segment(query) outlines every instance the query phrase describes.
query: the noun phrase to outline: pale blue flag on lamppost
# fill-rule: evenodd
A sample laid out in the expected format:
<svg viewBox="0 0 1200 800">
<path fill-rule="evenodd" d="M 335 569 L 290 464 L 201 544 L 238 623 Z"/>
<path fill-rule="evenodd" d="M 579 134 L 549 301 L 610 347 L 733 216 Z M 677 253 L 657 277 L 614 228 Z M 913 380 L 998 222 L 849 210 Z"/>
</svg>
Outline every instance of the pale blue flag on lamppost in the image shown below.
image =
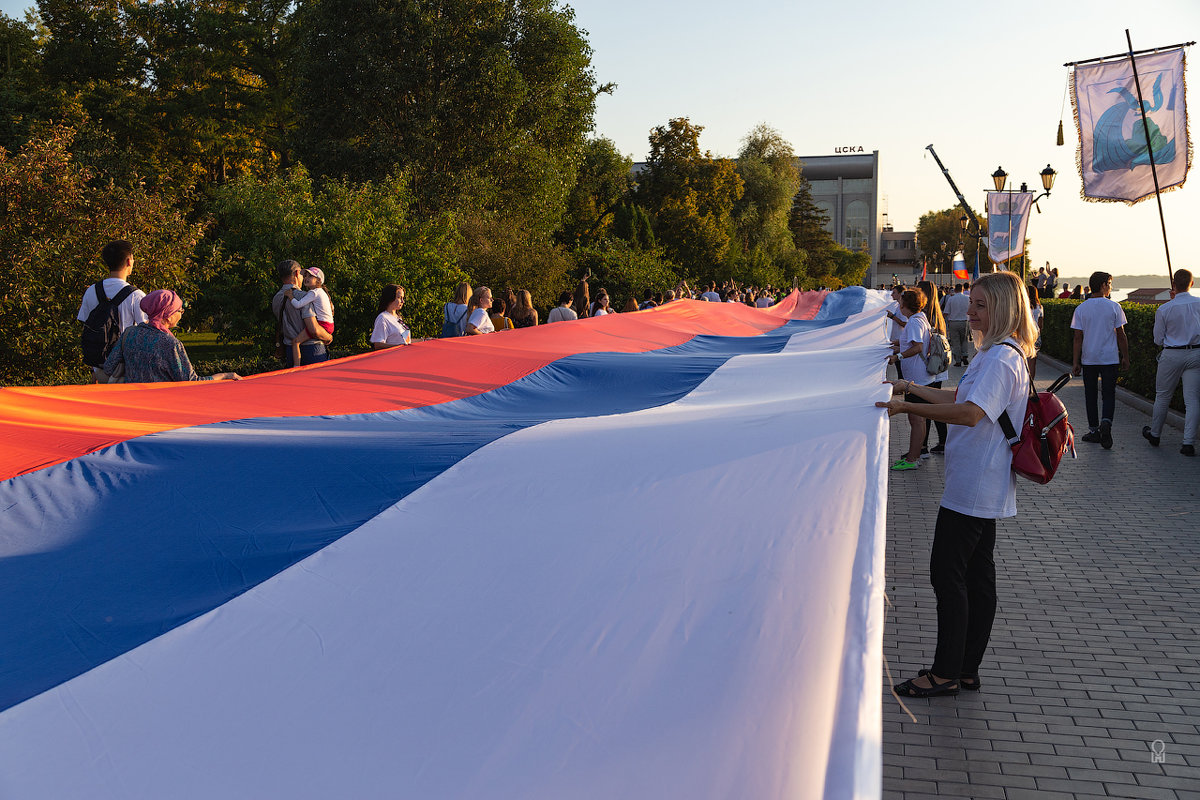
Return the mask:
<svg viewBox="0 0 1200 800">
<path fill-rule="evenodd" d="M 995 264 L 999 265 L 1024 254 L 1024 244 L 1033 194 L 1029 192 L 988 192 L 987 197 L 988 227 L 988 256 Z"/>
<path fill-rule="evenodd" d="M 1161 192 L 1184 184 L 1189 164 L 1189 149 L 1184 82 L 1185 58 L 1182 47 L 1163 52 L 1136 56 L 1137 82 L 1130 56 L 1075 66 L 1072 76 L 1072 97 L 1079 136 L 1079 160 L 1083 198 L 1094 201 L 1122 201 L 1132 204 L 1155 194 L 1154 168 Z"/>
</svg>

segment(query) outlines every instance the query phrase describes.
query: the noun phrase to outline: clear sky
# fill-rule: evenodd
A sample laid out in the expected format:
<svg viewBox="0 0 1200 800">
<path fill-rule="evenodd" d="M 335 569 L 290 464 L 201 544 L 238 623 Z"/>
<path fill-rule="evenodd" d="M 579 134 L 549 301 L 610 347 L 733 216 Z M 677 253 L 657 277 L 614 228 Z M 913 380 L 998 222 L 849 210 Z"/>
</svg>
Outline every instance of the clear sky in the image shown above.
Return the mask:
<svg viewBox="0 0 1200 800">
<path fill-rule="evenodd" d="M 1003 4 L 967 2 L 879 2 L 807 3 L 766 0 L 719 3 L 703 0 L 686 5 L 664 0 L 574 0 L 578 25 L 588 32 L 598 81 L 618 83 L 616 93 L 599 98 L 596 129 L 637 161 L 646 158 L 648 130 L 679 115 L 705 127 L 701 145 L 719 155 L 736 155 L 742 137 L 761 121 L 778 129 L 801 156 L 827 154 L 842 144 L 880 151 L 880 201 L 896 230 L 913 230 L 922 212 L 955 206 L 956 198 L 924 146 L 933 145 L 975 211 L 982 214 L 991 173 L 1001 164 L 1013 180 L 1041 188 L 1038 173 L 1049 163 L 1060 173 L 1051 197 L 1043 200 L 1028 229 L 1035 264 L 1049 260 L 1065 275 L 1085 275 L 1096 269 L 1129 275 L 1167 273 L 1161 231 L 1154 199 L 1134 205 L 1083 202 L 1075 163 L 1077 142 L 1069 99 L 1062 107 L 1069 72 L 1062 63 L 1122 52 L 1128 26 L 1136 50 L 1200 39 L 1200 0 L 1155 0 L 1077 3 L 1019 0 Z M 1200 174 L 1193 173 L 1184 188 L 1162 195 L 1173 265 L 1200 271 Z M 1060 113 L 1065 121 L 1066 146 L 1054 145 Z M 1193 66 L 1190 87 L 1200 86 Z"/>
<path fill-rule="evenodd" d="M 932 143 L 972 206 L 981 214 L 991 174 L 1001 164 L 1015 182 L 1040 187 L 1038 173 L 1049 163 L 1060 173 L 1051 197 L 1043 201 L 1028 230 L 1035 264 L 1050 260 L 1065 276 L 1085 275 L 1097 268 L 1118 274 L 1155 274 L 1167 272 L 1156 206 L 1152 198 L 1137 205 L 1083 202 L 1075 163 L 1077 140 L 1069 102 L 1062 106 L 1069 71 L 1061 64 L 1124 51 L 1127 26 L 1137 49 L 1200 39 L 1200 0 L 1097 0 L 1085 3 L 1050 0 L 1017 0 L 1004 4 L 937 0 L 917 2 L 866 0 L 832 3 L 762 0 L 717 3 L 710 0 L 573 0 L 577 24 L 588 33 L 597 81 L 618 83 L 615 93 L 599 97 L 595 130 L 637 161 L 646 158 L 648 130 L 680 115 L 705 128 L 700 144 L 718 155 L 735 156 L 742 138 L 759 121 L 777 128 L 800 155 L 831 154 L 836 146 L 855 145 L 880 152 L 880 201 L 896 230 L 913 230 L 922 212 L 954 206 L 957 202 L 925 146 Z M 1173 265 L 1200 271 L 1200 174 L 1193 173 L 1183 188 L 1162 196 Z M 0 0 L 0 9 L 16 17 L 31 3 Z M 1194 91 L 1200 76 L 1191 68 L 1189 105 L 1200 110 Z M 1065 123 L 1066 146 L 1054 145 L 1060 113 Z"/>
</svg>

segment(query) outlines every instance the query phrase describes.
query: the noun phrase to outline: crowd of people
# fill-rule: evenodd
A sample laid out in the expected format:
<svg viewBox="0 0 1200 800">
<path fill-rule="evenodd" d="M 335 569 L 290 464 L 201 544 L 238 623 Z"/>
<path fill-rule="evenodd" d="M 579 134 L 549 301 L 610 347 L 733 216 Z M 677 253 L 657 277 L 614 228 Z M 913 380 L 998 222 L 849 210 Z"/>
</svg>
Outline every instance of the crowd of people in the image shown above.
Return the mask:
<svg viewBox="0 0 1200 800">
<path fill-rule="evenodd" d="M 893 687 L 899 696 L 925 698 L 981 689 L 980 667 L 987 649 L 997 604 L 994 553 L 997 520 L 1016 516 L 1016 483 L 1010 442 L 1003 423 L 1024 418 L 1043 330 L 1042 302 L 1047 286 L 1040 276 L 1027 285 L 1013 272 L 998 272 L 981 277 L 969 286 L 959 285 L 939 306 L 936 286 L 893 287 L 894 306 L 885 313 L 892 323 L 893 361 L 898 363 L 900 375 L 891 381 L 892 399 L 876 405 L 909 418 L 911 433 L 907 452 L 891 468 L 898 471 L 914 469 L 932 452 L 945 452 L 944 489 L 935 523 L 929 575 L 937 601 L 937 643 L 931 666 Z M 1125 313 L 1111 297 L 1112 275 L 1096 271 L 1089 279 L 1089 296 L 1072 312 L 1073 374 L 1083 377 L 1088 431 L 1081 439 L 1111 449 L 1117 373 L 1130 367 Z M 1181 455 L 1195 456 L 1195 439 L 1200 423 L 1200 298 L 1191 294 L 1194 283 L 1190 270 L 1177 270 L 1172 277 L 1172 299 L 1157 308 L 1153 339 L 1160 348 L 1153 417 L 1141 433 L 1151 446 L 1159 447 L 1169 401 L 1181 381 L 1184 387 L 1185 416 Z M 945 373 L 934 374 L 929 365 L 931 339 L 963 311 L 972 336 L 970 346 L 961 345 L 957 335 L 951 337 L 952 360 L 968 367 L 955 388 L 941 388 Z M 926 449 L 928 422 L 945 426 L 939 432 L 944 448 Z"/>
<path fill-rule="evenodd" d="M 135 262 L 131 243 L 117 240 L 105 245 L 100 256 L 109 269 L 108 277 L 87 288 L 76 318 L 84 324 L 83 341 L 84 359 L 97 383 L 242 379 L 235 373 L 197 376 L 184 346 L 172 332 L 183 316 L 184 302 L 174 291 L 162 289 L 147 294 L 128 282 Z M 335 330 L 335 309 L 322 268 L 304 267 L 290 258 L 276 266 L 279 285 L 270 305 L 276 324 L 276 356 L 286 369 L 328 361 Z M 441 337 L 475 336 L 540 325 L 542 319 L 527 290 L 509 289 L 497 295 L 487 286 L 474 287 L 465 281 L 457 287 L 453 298 L 444 304 Z M 731 280 L 720 285 L 714 280 L 693 290 L 685 281 L 666 291 L 645 290 L 641 303 L 631 296 L 619 313 L 648 310 L 681 299 L 744 304 L 762 309 L 776 303 L 777 291 L 772 287 L 740 286 Z M 380 291 L 376 318 L 368 339 L 374 351 L 413 344 L 412 332 L 402 316 L 406 289 L 397 284 L 386 284 Z M 556 306 L 546 316 L 546 324 L 617 313 L 605 288 L 592 291 L 585 276 L 573 292 L 563 291 Z"/>
<path fill-rule="evenodd" d="M 110 274 L 85 291 L 77 317 L 83 324 L 83 354 L 96 382 L 240 380 L 236 372 L 198 376 L 174 331 L 184 314 L 184 299 L 168 288 L 145 293 L 128 282 L 135 260 L 131 243 L 113 240 L 100 252 Z M 894 306 L 888 313 L 899 379 L 937 392 L 948 378 L 948 365 L 968 366 L 977 351 L 969 335 L 971 286 L 956 284 L 943 297 L 933 283 L 923 280 L 913 287 L 895 286 L 892 291 Z M 1073 373 L 1083 378 L 1088 431 L 1080 439 L 1111 449 L 1117 375 L 1130 367 L 1125 313 L 1111 297 L 1112 276 L 1098 271 L 1092 275 L 1085 294 L 1078 285 L 1072 295 L 1084 298 L 1073 313 Z M 1177 270 L 1171 300 L 1157 311 L 1154 339 L 1161 349 L 1154 418 L 1142 435 L 1157 447 L 1171 395 L 1180 382 L 1184 387 L 1186 418 L 1181 454 L 1193 457 L 1200 412 L 1200 304 L 1190 293 L 1191 272 Z M 286 259 L 277 266 L 278 287 L 270 306 L 276 321 L 276 354 L 284 368 L 326 362 L 335 330 L 335 310 L 323 270 Z M 771 286 L 757 287 L 711 281 L 693 288 L 685 281 L 668 290 L 645 289 L 640 303 L 631 295 L 619 313 L 604 287 L 593 291 L 586 276 L 572 291 L 564 291 L 546 317 L 546 324 L 652 309 L 682 299 L 767 307 L 777 302 L 777 291 Z M 490 287 L 462 283 L 443 309 L 442 337 L 475 336 L 540 325 L 542 319 L 527 290 L 507 289 L 496 296 Z M 412 332 L 402 316 L 405 289 L 396 283 L 381 287 L 375 322 L 368 340 L 375 350 L 412 344 Z M 1058 270 L 1043 268 L 1022 291 L 1035 335 L 1025 359 L 1027 377 L 1034 379 L 1044 317 L 1041 300 L 1052 297 Z M 946 452 L 947 432 L 944 420 L 932 419 L 938 442 L 929 446 L 929 425 L 919 412 L 908 412 L 912 430 L 907 451 L 891 468 L 897 471 L 917 469 L 925 458 Z M 944 338 L 950 352 L 950 363 L 933 365 L 929 357 L 935 338 Z M 921 405 L 919 393 L 908 402 Z"/>
</svg>

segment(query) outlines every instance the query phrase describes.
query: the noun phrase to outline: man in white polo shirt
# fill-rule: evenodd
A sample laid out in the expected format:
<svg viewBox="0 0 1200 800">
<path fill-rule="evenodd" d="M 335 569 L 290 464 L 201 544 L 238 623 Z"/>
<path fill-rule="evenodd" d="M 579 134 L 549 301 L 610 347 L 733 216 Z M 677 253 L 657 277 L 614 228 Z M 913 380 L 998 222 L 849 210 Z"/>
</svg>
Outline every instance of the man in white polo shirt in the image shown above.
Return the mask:
<svg viewBox="0 0 1200 800">
<path fill-rule="evenodd" d="M 1158 446 L 1170 401 L 1181 379 L 1184 387 L 1185 421 L 1181 455 L 1195 456 L 1195 442 L 1200 422 L 1200 298 L 1190 294 L 1194 278 L 1190 271 L 1181 269 L 1175 272 L 1173 278 L 1174 298 L 1159 307 L 1155 314 L 1154 341 L 1163 349 L 1159 357 L 1156 380 L 1156 395 L 1151 425 L 1143 427 L 1142 434 L 1154 446 Z"/>
<path fill-rule="evenodd" d="M 1105 272 L 1094 272 L 1089 279 L 1091 297 L 1076 307 L 1070 327 L 1074 330 L 1073 359 L 1073 374 L 1083 376 L 1089 432 L 1081 438 L 1086 442 L 1099 443 L 1106 449 L 1111 449 L 1113 442 L 1111 434 L 1112 421 L 1115 410 L 1115 391 L 1118 370 L 1129 369 L 1128 342 L 1123 328 L 1127 321 L 1121 306 L 1109 297 L 1112 286 L 1112 276 Z M 1097 414 L 1097 382 L 1100 382 L 1101 414 Z"/>
</svg>

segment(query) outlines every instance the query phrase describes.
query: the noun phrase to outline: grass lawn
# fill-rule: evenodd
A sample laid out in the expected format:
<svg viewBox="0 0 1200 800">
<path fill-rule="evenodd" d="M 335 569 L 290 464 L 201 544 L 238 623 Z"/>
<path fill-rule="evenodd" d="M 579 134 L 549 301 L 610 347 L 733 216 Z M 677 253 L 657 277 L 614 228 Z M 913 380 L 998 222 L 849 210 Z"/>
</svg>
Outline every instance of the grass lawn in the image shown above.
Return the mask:
<svg viewBox="0 0 1200 800">
<path fill-rule="evenodd" d="M 219 360 L 240 359 L 256 355 L 254 345 L 249 342 L 231 342 L 223 343 L 217 342 L 217 333 L 181 332 L 176 332 L 177 337 L 184 345 L 192 363 Z"/>
</svg>

